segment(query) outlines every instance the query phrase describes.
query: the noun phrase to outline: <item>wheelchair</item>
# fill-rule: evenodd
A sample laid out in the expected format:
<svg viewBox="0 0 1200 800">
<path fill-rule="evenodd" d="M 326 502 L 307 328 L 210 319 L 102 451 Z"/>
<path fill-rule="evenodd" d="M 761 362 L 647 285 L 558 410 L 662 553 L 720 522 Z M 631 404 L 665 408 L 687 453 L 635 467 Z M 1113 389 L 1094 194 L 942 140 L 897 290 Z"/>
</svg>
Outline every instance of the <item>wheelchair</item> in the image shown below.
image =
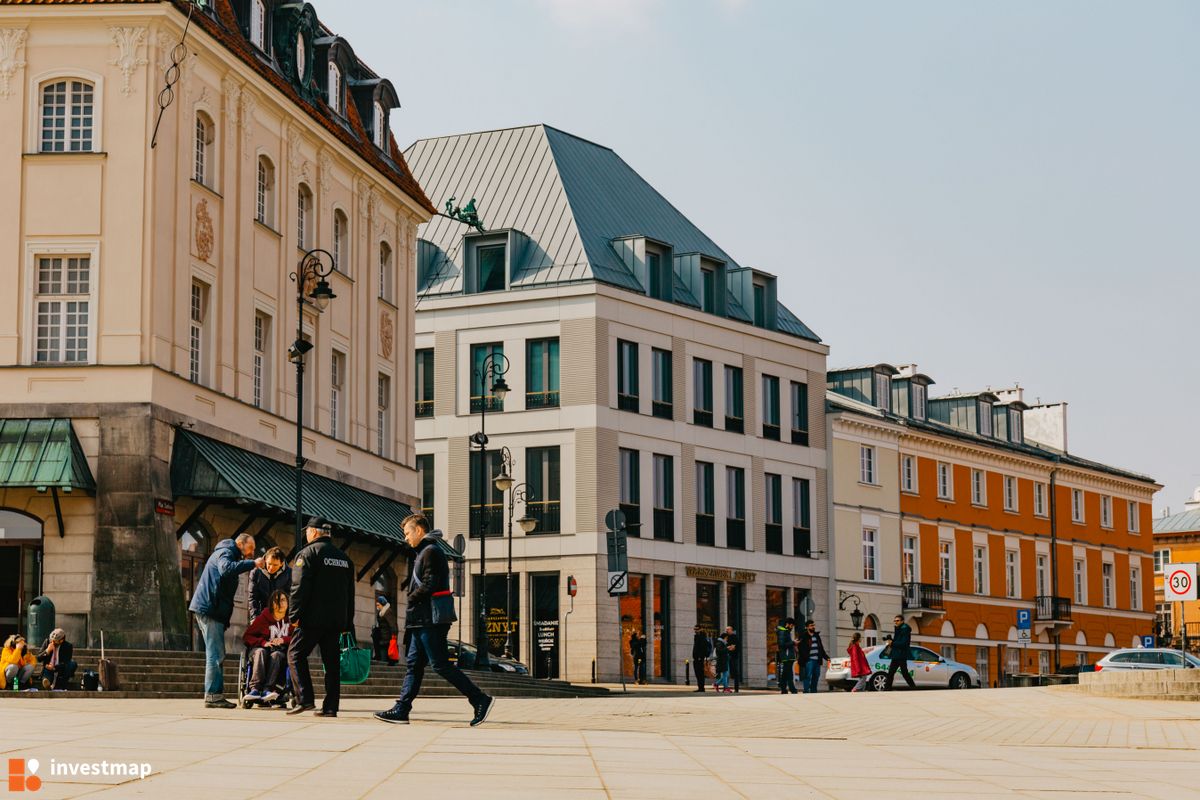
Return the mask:
<svg viewBox="0 0 1200 800">
<path fill-rule="evenodd" d="M 247 697 L 248 689 L 251 677 L 252 664 L 250 654 L 253 648 L 247 647 L 242 650 L 239 656 L 238 672 L 237 703 L 240 707 L 248 709 L 255 705 L 266 708 L 286 708 L 293 707 L 298 703 L 293 695 L 290 668 L 285 662 L 282 678 L 282 686 L 279 690 L 279 696 L 267 704 Z"/>
</svg>

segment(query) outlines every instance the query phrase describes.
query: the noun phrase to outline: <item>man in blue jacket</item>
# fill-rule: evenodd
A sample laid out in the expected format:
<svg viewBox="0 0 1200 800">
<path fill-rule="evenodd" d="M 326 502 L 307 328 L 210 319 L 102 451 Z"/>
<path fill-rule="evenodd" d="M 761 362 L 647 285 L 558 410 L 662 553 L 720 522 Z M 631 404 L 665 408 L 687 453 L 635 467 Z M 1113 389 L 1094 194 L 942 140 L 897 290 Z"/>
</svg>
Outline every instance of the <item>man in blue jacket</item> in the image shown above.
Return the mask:
<svg viewBox="0 0 1200 800">
<path fill-rule="evenodd" d="M 194 613 L 205 644 L 206 661 L 205 676 L 205 708 L 235 708 L 236 705 L 226 700 L 223 693 L 223 661 L 225 657 L 225 632 L 229 625 L 233 610 L 239 575 L 264 565 L 262 559 L 253 559 L 256 546 L 254 537 L 248 534 L 241 534 L 234 540 L 225 538 L 216 545 L 206 563 L 188 609 Z"/>
</svg>

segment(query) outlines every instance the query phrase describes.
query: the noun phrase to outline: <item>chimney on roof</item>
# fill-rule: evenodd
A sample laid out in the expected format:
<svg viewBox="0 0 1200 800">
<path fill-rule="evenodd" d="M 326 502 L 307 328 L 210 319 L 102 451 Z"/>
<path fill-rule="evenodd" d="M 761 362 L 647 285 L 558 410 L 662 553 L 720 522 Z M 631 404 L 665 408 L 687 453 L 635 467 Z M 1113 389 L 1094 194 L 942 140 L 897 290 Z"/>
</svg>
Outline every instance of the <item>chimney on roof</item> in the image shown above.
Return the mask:
<svg viewBox="0 0 1200 800">
<path fill-rule="evenodd" d="M 1068 452 L 1067 420 L 1067 402 L 1053 404 L 1035 405 L 1024 412 L 1024 434 L 1027 442 L 1063 452 Z"/>
<path fill-rule="evenodd" d="M 1193 492 L 1191 497 L 1184 503 L 1185 510 L 1190 511 L 1200 509 L 1200 487 L 1197 487 Z"/>
<path fill-rule="evenodd" d="M 907 364 L 898 366 L 899 374 L 898 372 L 897 378 L 910 378 L 917 374 L 917 364 Z"/>
<path fill-rule="evenodd" d="M 1012 388 L 994 390 L 994 392 L 999 398 L 1001 402 L 1005 404 L 1015 402 L 1024 402 L 1023 397 L 1023 388 L 1017 384 Z"/>
</svg>

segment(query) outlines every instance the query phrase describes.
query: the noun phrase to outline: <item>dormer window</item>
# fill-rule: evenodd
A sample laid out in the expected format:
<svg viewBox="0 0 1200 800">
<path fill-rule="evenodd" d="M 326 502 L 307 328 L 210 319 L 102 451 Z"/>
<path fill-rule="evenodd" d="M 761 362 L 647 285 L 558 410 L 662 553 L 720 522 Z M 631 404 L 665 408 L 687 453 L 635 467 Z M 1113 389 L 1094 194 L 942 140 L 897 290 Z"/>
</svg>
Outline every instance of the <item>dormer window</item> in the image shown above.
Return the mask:
<svg viewBox="0 0 1200 800">
<path fill-rule="evenodd" d="M 330 62 L 328 70 L 328 102 L 331 109 L 336 113 L 342 113 L 341 91 L 342 81 L 342 77 L 340 69 L 336 63 Z"/>
<path fill-rule="evenodd" d="M 890 411 L 891 407 L 891 376 L 877 371 L 874 376 L 874 405 L 879 408 L 885 411 Z"/>
<path fill-rule="evenodd" d="M 476 282 L 477 291 L 482 292 L 503 290 L 505 286 L 505 244 L 479 247 L 476 252 L 477 267 L 478 271 Z"/>
<path fill-rule="evenodd" d="M 373 138 L 375 146 L 380 149 L 384 149 L 386 116 L 382 104 L 376 101 L 373 105 Z"/>
<path fill-rule="evenodd" d="M 701 309 L 705 312 L 710 313 L 715 313 L 716 279 L 716 272 L 713 268 L 702 267 L 699 288 Z"/>
<path fill-rule="evenodd" d="M 1021 410 L 1011 408 L 1008 410 L 1009 432 L 1009 438 L 1011 443 L 1023 444 L 1023 414 Z"/>
<path fill-rule="evenodd" d="M 981 400 L 977 405 L 977 412 L 978 420 L 977 431 L 979 435 L 989 437 L 993 436 L 992 404 Z"/>
<path fill-rule="evenodd" d="M 766 288 L 765 284 L 755 281 L 753 285 L 753 325 L 763 328 L 767 327 L 767 313 Z"/>
<path fill-rule="evenodd" d="M 926 385 L 919 383 L 911 383 L 911 415 L 913 419 L 922 420 L 927 420 L 927 389 Z"/>
<path fill-rule="evenodd" d="M 252 43 L 261 51 L 266 52 L 266 12 L 264 0 L 252 0 L 250 14 L 250 38 Z"/>
</svg>

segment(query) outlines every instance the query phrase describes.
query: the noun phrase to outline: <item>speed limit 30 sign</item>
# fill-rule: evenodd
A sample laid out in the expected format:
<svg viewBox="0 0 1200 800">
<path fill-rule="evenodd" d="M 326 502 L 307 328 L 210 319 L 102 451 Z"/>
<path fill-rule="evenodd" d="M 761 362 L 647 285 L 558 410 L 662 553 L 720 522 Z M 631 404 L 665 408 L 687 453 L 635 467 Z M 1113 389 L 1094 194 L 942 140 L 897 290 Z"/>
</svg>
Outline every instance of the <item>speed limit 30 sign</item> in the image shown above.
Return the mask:
<svg viewBox="0 0 1200 800">
<path fill-rule="evenodd" d="M 1168 564 L 1163 567 L 1164 585 L 1164 599 L 1168 601 L 1193 601 L 1198 599 L 1197 586 L 1197 564 Z"/>
</svg>

